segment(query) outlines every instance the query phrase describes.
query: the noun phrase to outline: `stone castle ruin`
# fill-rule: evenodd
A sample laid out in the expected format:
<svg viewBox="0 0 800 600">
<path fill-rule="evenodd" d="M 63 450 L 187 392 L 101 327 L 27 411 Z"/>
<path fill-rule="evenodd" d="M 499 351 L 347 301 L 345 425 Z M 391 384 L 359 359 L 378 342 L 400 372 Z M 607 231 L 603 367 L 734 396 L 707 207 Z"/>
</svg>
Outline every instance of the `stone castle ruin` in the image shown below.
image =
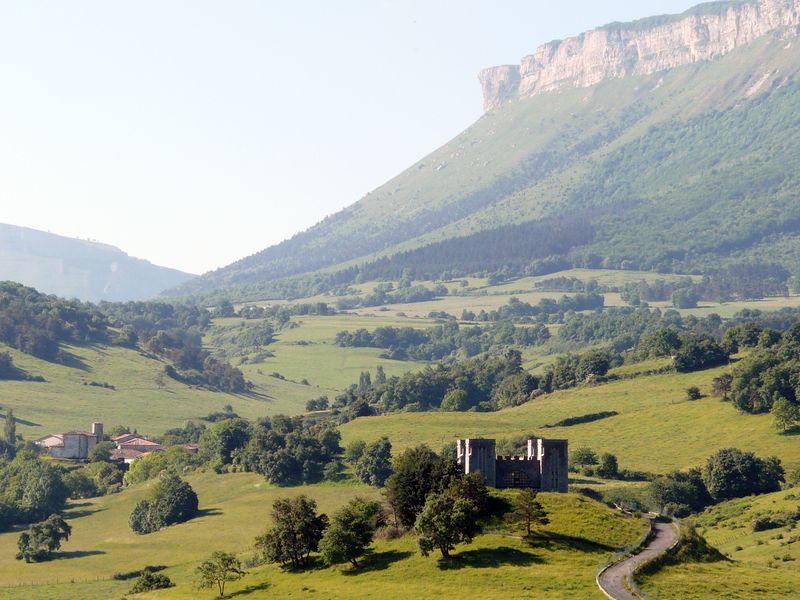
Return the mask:
<svg viewBox="0 0 800 600">
<path fill-rule="evenodd" d="M 466 474 L 477 472 L 482 474 L 488 486 L 500 489 L 509 488 L 524 488 L 550 492 L 568 492 L 568 440 L 528 439 L 526 456 L 497 456 L 495 439 L 462 439 L 457 441 L 457 461 Z"/>
</svg>

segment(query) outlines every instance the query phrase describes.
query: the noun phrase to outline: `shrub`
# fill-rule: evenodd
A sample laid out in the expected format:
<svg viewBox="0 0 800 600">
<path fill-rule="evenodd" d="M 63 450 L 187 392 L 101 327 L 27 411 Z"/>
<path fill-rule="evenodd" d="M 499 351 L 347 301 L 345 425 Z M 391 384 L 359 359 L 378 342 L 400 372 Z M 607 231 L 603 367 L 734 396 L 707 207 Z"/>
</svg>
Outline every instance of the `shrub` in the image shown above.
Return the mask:
<svg viewBox="0 0 800 600">
<path fill-rule="evenodd" d="M 699 388 L 695 386 L 693 386 L 686 389 L 686 396 L 688 400 L 693 401 L 698 400 L 702 398 L 702 394 Z"/>
<path fill-rule="evenodd" d="M 163 574 L 157 573 L 147 570 L 145 570 L 139 577 L 130 591 L 131 594 L 136 594 L 144 592 L 173 587 L 174 584 L 169 577 Z"/>
<path fill-rule="evenodd" d="M 168 474 L 154 486 L 150 498 L 140 501 L 134 508 L 129 519 L 130 528 L 136 533 L 143 534 L 151 533 L 167 526 L 187 521 L 198 514 L 198 499 L 196 494 L 188 483 L 182 480 L 176 474 Z"/>
</svg>

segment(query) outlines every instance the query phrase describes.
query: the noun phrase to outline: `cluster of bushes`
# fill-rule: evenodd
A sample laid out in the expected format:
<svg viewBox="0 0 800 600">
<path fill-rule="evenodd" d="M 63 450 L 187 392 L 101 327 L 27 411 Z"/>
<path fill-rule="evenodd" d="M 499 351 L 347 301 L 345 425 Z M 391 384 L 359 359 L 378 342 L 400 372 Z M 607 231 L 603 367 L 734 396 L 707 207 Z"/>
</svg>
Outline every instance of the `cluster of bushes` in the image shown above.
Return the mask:
<svg viewBox="0 0 800 600">
<path fill-rule="evenodd" d="M 372 293 L 362 296 L 342 298 L 337 301 L 337 308 L 341 310 L 354 309 L 352 308 L 378 306 L 386 304 L 401 304 L 431 301 L 437 297 L 446 295 L 450 292 L 444 284 L 438 284 L 432 289 L 422 285 L 411 285 L 409 281 L 401 281 L 396 290 L 392 283 L 386 283 L 378 284 Z"/>
<path fill-rule="evenodd" d="M 398 360 L 439 360 L 457 355 L 471 357 L 501 346 L 533 346 L 542 344 L 550 338 L 549 330 L 542 324 L 520 327 L 516 327 L 509 319 L 487 328 L 475 326 L 461 328 L 457 322 L 450 322 L 424 330 L 412 328 L 380 327 L 371 332 L 363 328 L 354 332 L 343 331 L 336 334 L 335 344 L 345 347 L 369 347 L 386 349 L 385 357 Z"/>
<path fill-rule="evenodd" d="M 495 310 L 487 312 L 482 309 L 476 316 L 467 310 L 462 316 L 462 320 L 492 321 L 515 320 L 526 321 L 530 319 L 534 319 L 542 323 L 563 321 L 564 315 L 571 312 L 597 310 L 604 308 L 605 296 L 590 291 L 589 293 L 581 293 L 571 296 L 562 296 L 558 301 L 546 298 L 542 299 L 535 305 L 525 302 L 513 297 L 504 305 Z"/>
<path fill-rule="evenodd" d="M 656 507 L 662 512 L 682 517 L 700 511 L 714 503 L 735 498 L 778 491 L 785 479 L 784 470 L 779 459 L 772 457 L 762 459 L 750 452 L 746 452 L 733 448 L 719 450 L 708 459 L 703 469 L 692 469 L 686 472 L 677 471 L 655 479 L 651 484 L 650 490 Z"/>
<path fill-rule="evenodd" d="M 526 402 L 538 386 L 538 380 L 521 367 L 521 356 L 518 351 L 509 349 L 499 356 L 483 356 L 456 362 L 451 365 L 435 364 L 415 373 L 409 372 L 399 377 L 395 376 L 372 382 L 362 375 L 362 381 L 335 399 L 334 408 L 346 408 L 345 417 L 352 418 L 373 414 L 377 411 L 425 411 L 429 410 L 464 411 L 468 410 L 489 411 Z"/>
<path fill-rule="evenodd" d="M 546 279 L 535 282 L 534 287 L 539 290 L 553 291 L 572 292 L 578 293 L 581 292 L 593 293 L 611 291 L 608 287 L 601 286 L 596 279 L 587 280 L 583 280 L 573 277 L 560 276 Z"/>
<path fill-rule="evenodd" d="M 734 405 L 740 410 L 751 413 L 765 413 L 778 406 L 779 412 L 791 414 L 792 407 L 800 407 L 800 397 L 798 393 L 798 381 L 800 381 L 800 322 L 796 322 L 789 330 L 778 336 L 768 329 L 760 331 L 756 328 L 746 329 L 747 336 L 736 336 L 735 343 L 739 346 L 750 347 L 755 340 L 755 349 L 734 366 L 730 392 L 730 397 Z M 789 426 L 793 424 L 790 419 L 785 425 Z"/>
<path fill-rule="evenodd" d="M 198 497 L 189 484 L 173 473 L 167 473 L 156 483 L 151 492 L 149 498 L 139 501 L 134 508 L 129 519 L 129 524 L 134 533 L 145 534 L 151 533 L 170 525 L 184 522 L 190 520 L 198 514 Z"/>
<path fill-rule="evenodd" d="M 716 270 L 705 276 L 698 283 L 687 277 L 672 281 L 658 280 L 652 283 L 642 282 L 626 284 L 622 292 L 622 299 L 637 307 L 642 302 L 671 300 L 675 308 L 695 308 L 699 300 L 726 302 L 736 299 L 754 299 L 789 294 L 788 283 L 791 274 L 781 265 L 769 263 L 740 263 Z"/>
<path fill-rule="evenodd" d="M 197 460 L 205 462 L 218 471 L 239 470 L 259 473 L 272 483 L 283 485 L 318 482 L 324 478 L 337 479 L 342 467 L 338 457 L 341 453 L 339 432 L 335 428 L 310 423 L 300 417 L 287 417 L 279 415 L 271 418 L 264 418 L 255 423 L 236 418 L 223 420 L 205 429 L 199 437 L 200 451 Z"/>
<path fill-rule="evenodd" d="M 0 283 L 0 342 L 26 353 L 48 361 L 56 361 L 61 359 L 60 343 L 106 342 L 108 338 L 108 322 L 106 317 L 93 306 L 73 300 L 65 300 L 40 293 L 34 289 L 8 281 Z"/>
</svg>

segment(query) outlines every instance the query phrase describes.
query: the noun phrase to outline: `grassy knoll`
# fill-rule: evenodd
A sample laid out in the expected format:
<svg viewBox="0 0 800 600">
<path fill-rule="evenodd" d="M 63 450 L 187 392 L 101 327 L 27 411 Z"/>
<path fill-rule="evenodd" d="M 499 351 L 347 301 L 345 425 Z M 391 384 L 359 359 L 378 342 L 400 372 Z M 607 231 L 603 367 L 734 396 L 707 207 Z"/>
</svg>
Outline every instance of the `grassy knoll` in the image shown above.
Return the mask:
<svg viewBox="0 0 800 600">
<path fill-rule="evenodd" d="M 503 589 L 511 598 L 542 591 L 554 598 L 599 598 L 593 580 L 596 569 L 614 549 L 635 541 L 645 529 L 640 520 L 626 518 L 593 501 L 577 495 L 542 494 L 541 499 L 551 521 L 532 545 L 507 532 L 499 531 L 478 537 L 472 545 L 458 547 L 456 561 L 442 566 L 434 557 L 420 557 L 413 535 L 395 541 L 379 541 L 361 572 L 354 573 L 348 568 L 317 569 L 301 573 L 286 573 L 271 565 L 257 567 L 240 583 L 230 585 L 230 593 L 253 597 L 301 597 L 312 591 L 325 598 L 383 598 L 432 597 L 460 590 L 491 594 Z M 48 563 L 25 565 L 14 560 L 17 532 L 0 534 L 0 598 L 53 599 L 81 596 L 116 597 L 130 590 L 131 581 L 111 581 L 111 574 L 157 564 L 168 566 L 166 572 L 178 587 L 142 597 L 186 598 L 213 597 L 211 592 L 198 593 L 192 586 L 194 566 L 216 548 L 236 552 L 242 559 L 252 556 L 252 538 L 268 526 L 271 503 L 277 497 L 305 493 L 317 500 L 321 511 L 330 512 L 355 495 L 376 496 L 377 490 L 353 485 L 322 485 L 299 488 L 275 488 L 253 474 L 199 474 L 188 478 L 198 492 L 203 516 L 145 537 L 130 533 L 126 521 L 131 508 L 146 492 L 149 485 L 136 486 L 118 495 L 74 504 L 69 513 L 74 536 L 63 546 L 64 557 Z"/>
<path fill-rule="evenodd" d="M 292 317 L 292 326 L 280 330 L 276 335 L 276 341 L 266 348 L 275 356 L 250 360 L 245 364 L 239 365 L 249 380 L 265 385 L 276 379 L 270 374 L 277 373 L 297 383 L 305 379 L 314 387 L 307 389 L 309 399 L 325 393 L 333 394 L 358 381 L 361 371 L 370 371 L 373 375 L 378 365 L 382 365 L 387 375 L 398 375 L 422 367 L 421 363 L 384 359 L 379 357 L 383 350 L 371 348 L 342 348 L 334 344 L 335 335 L 342 330 L 354 330 L 364 328 L 370 330 L 384 326 L 426 328 L 434 324 L 432 320 L 388 316 L 379 313 L 375 316 L 364 316 L 345 314 L 330 316 L 310 316 Z M 217 319 L 214 324 L 215 330 L 256 325 L 240 319 Z M 236 358 L 232 358 L 233 364 L 237 362 Z"/>
<path fill-rule="evenodd" d="M 345 442 L 361 438 L 369 441 L 386 434 L 398 448 L 424 442 L 436 449 L 458 437 L 507 437 L 532 433 L 547 437 L 568 438 L 573 447 L 586 445 L 596 450 L 613 452 L 618 456 L 622 467 L 657 472 L 699 465 L 718 448 L 733 446 L 754 451 L 760 455 L 778 455 L 788 467 L 800 466 L 800 447 L 795 436 L 777 435 L 769 415 L 743 415 L 717 398 L 706 397 L 698 401 L 686 401 L 685 389 L 695 385 L 708 395 L 713 377 L 723 373 L 726 367 L 689 374 L 644 375 L 596 386 L 587 386 L 548 395 L 516 408 L 492 413 L 402 413 L 384 416 L 360 418 L 341 427 Z M 621 413 L 614 417 L 566 428 L 543 428 L 564 418 L 611 410 Z"/>
<path fill-rule="evenodd" d="M 190 387 L 162 375 L 165 363 L 145 356 L 137 351 L 116 347 L 94 346 L 66 347 L 72 358 L 67 365 L 49 363 L 1 346 L 13 355 L 14 363 L 32 375 L 40 375 L 47 379 L 45 383 L 0 381 L 0 405 L 12 408 L 19 421 L 18 430 L 26 439 L 35 438 L 47 433 L 88 427 L 93 420 L 102 420 L 108 428 L 117 424 L 124 424 L 150 434 L 158 434 L 169 428 L 182 425 L 186 420 L 199 417 L 218 410 L 229 403 L 241 415 L 250 418 L 279 413 L 297 414 L 304 410 L 305 401 L 319 395 L 319 391 L 301 385 L 266 377 L 259 381 L 252 395 L 235 395 Z M 113 384 L 115 390 L 83 384 L 93 382 Z"/>
<path fill-rule="evenodd" d="M 758 597 L 796 597 L 800 586 L 800 573 L 796 565 L 800 555 L 800 532 L 796 527 L 786 526 L 759 532 L 753 531 L 753 522 L 758 518 L 778 519 L 797 510 L 800 503 L 800 492 L 795 488 L 771 494 L 734 500 L 709 508 L 697 518 L 699 530 L 711 544 L 717 547 L 734 561 L 708 564 L 683 564 L 665 568 L 644 580 L 642 588 L 660 598 L 694 598 L 720 597 L 742 599 Z"/>
</svg>

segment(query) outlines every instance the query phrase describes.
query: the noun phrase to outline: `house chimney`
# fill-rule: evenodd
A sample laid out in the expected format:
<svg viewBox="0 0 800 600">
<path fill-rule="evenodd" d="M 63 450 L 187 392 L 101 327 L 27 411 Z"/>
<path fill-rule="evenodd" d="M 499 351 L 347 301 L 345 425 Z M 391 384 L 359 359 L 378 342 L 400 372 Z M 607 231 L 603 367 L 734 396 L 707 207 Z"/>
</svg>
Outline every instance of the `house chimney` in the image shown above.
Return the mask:
<svg viewBox="0 0 800 600">
<path fill-rule="evenodd" d="M 93 422 L 92 425 L 92 433 L 95 437 L 97 444 L 103 441 L 104 434 L 103 423 L 101 422 Z"/>
</svg>

